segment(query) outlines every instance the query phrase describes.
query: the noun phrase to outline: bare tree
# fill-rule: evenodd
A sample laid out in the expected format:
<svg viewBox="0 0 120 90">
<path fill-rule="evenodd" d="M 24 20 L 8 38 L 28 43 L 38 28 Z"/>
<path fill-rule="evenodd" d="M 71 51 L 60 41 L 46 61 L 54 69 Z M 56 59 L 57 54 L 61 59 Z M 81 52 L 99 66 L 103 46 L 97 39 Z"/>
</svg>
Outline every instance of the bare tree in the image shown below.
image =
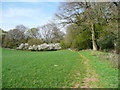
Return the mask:
<svg viewBox="0 0 120 90">
<path fill-rule="evenodd" d="M 40 39 L 39 29 L 37 28 L 32 28 L 30 29 L 26 32 L 26 34 L 27 36 L 38 39 L 39 37 Z"/>
<path fill-rule="evenodd" d="M 59 30 L 56 24 L 52 23 L 47 23 L 49 24 L 44 25 L 40 27 L 39 26 L 40 34 L 42 35 L 40 35 L 44 41 L 49 42 L 56 42 L 61 40 L 62 38 L 63 40 L 64 33 Z"/>
<path fill-rule="evenodd" d="M 25 38 L 24 33 L 17 29 L 12 29 L 14 30 L 11 30 L 7 33 L 6 38 L 11 39 L 9 40 L 14 40 L 15 41 L 20 40 Z"/>
<path fill-rule="evenodd" d="M 18 25 L 14 28 L 19 30 L 23 32 L 24 32 L 28 30 L 28 28 L 23 25 Z"/>
</svg>

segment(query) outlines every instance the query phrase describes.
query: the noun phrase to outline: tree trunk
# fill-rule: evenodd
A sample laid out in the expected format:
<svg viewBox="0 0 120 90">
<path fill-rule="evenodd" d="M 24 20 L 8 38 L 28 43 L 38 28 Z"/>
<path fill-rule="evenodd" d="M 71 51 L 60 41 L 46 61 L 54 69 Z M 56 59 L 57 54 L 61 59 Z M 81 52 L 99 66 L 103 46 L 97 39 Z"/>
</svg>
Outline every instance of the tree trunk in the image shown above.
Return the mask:
<svg viewBox="0 0 120 90">
<path fill-rule="evenodd" d="M 96 40 L 94 27 L 93 23 L 91 23 L 91 28 L 92 38 L 92 42 L 93 50 L 96 51 L 97 51 L 98 47 L 97 49 L 97 44 Z"/>
</svg>

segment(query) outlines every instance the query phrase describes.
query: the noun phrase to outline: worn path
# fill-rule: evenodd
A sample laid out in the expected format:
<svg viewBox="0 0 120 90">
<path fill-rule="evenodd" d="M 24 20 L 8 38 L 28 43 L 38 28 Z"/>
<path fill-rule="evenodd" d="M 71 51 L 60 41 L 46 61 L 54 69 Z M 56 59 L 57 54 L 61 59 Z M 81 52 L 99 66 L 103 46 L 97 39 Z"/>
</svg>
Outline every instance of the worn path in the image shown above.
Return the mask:
<svg viewBox="0 0 120 90">
<path fill-rule="evenodd" d="M 81 54 L 79 55 L 84 59 L 84 63 L 83 63 L 86 67 L 86 74 L 83 82 L 85 83 L 83 83 L 84 85 L 80 87 L 82 88 L 99 88 L 96 84 L 99 80 L 99 75 L 95 72 L 97 71 L 93 70 L 91 65 L 89 61 L 90 61 L 88 58 Z"/>
<path fill-rule="evenodd" d="M 74 85 L 75 86 L 70 88 L 99 88 L 97 84 L 99 81 L 99 75 L 95 72 L 97 71 L 93 70 L 92 66 L 89 61 L 90 61 L 88 58 L 83 55 L 84 54 L 79 53 L 80 57 L 80 58 L 84 60 L 83 63 L 86 69 L 84 76 L 83 81 L 79 81 Z M 83 82 L 82 83 L 82 84 L 79 83 Z M 75 77 L 78 78 L 80 77 Z M 79 72 L 78 74 L 80 74 Z"/>
</svg>

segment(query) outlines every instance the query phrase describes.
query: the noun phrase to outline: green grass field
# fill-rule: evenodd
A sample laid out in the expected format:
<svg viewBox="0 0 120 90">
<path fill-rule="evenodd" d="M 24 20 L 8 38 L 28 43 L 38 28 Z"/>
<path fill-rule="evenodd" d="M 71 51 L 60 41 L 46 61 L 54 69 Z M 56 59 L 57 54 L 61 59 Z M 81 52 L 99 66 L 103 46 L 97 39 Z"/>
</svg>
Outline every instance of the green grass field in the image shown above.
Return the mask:
<svg viewBox="0 0 120 90">
<path fill-rule="evenodd" d="M 83 51 L 79 52 L 71 51 L 63 50 L 65 51 L 45 51 L 41 52 L 23 51 L 11 50 L 7 49 L 3 49 L 2 55 L 2 87 L 5 88 L 71 88 L 94 87 L 92 88 L 98 87 L 113 88 L 117 88 L 118 80 L 117 81 L 118 70 L 115 69 L 111 67 L 108 66 L 110 65 L 106 62 L 101 61 L 96 57 L 92 55 L 89 51 Z M 90 74 L 92 77 L 96 76 L 94 74 L 98 75 L 97 76 L 96 78 L 100 80 L 93 80 L 93 78 L 92 78 L 90 82 L 90 77 L 88 78 L 89 77 L 86 76 Z M 89 68 L 89 74 L 87 71 L 86 72 L 87 68 Z M 89 63 L 88 61 L 86 65 L 85 62 L 87 60 L 89 60 Z M 81 55 L 88 58 L 88 59 L 82 57 Z M 95 73 L 94 73 L 91 71 L 95 71 Z M 96 85 L 91 85 L 94 84 Z"/>
</svg>

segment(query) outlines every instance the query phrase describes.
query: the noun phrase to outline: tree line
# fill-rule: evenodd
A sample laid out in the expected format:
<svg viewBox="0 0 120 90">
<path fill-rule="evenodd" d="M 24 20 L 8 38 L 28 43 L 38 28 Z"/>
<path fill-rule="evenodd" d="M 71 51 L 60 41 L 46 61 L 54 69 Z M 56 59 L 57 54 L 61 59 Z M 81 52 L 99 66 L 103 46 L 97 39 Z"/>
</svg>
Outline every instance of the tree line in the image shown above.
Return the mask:
<svg viewBox="0 0 120 90">
<path fill-rule="evenodd" d="M 28 43 L 30 45 L 39 45 L 43 43 L 60 43 L 61 40 L 63 40 L 64 33 L 60 31 L 60 29 L 55 25 L 57 24 L 52 23 L 48 23 L 48 24 L 35 28 L 30 28 L 30 29 L 26 27 L 23 25 L 18 25 L 14 28 L 16 29 L 9 30 L 8 32 L 1 29 L 0 32 L 1 30 L 1 36 L 0 34 L 1 41 L 0 39 L 1 45 L 2 47 L 7 48 L 14 48 L 18 47 L 21 43 Z"/>
</svg>

